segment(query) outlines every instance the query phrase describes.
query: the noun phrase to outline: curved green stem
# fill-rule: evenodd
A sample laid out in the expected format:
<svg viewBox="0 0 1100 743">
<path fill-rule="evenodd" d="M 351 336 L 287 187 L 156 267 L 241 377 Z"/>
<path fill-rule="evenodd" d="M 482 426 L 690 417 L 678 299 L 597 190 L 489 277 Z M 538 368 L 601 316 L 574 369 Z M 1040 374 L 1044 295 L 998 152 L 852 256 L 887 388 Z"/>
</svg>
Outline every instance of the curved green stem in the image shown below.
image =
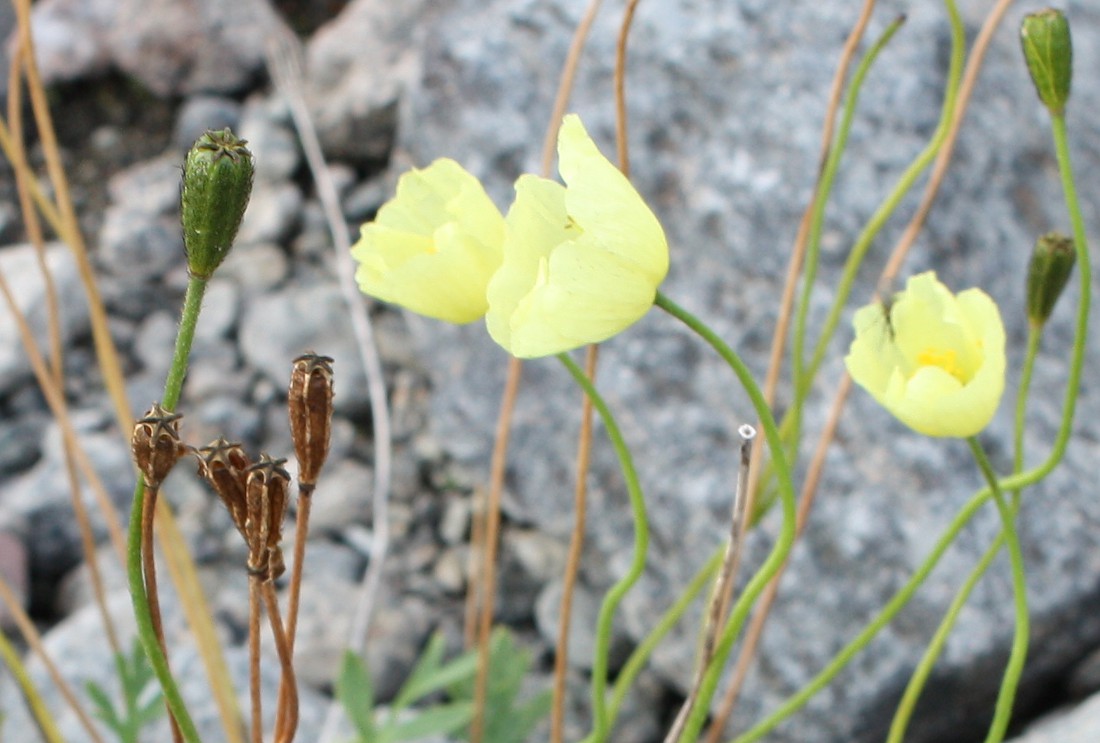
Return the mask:
<svg viewBox="0 0 1100 743">
<path fill-rule="evenodd" d="M 708 716 L 710 703 L 733 645 L 749 612 L 769 582 L 779 570 L 794 544 L 796 515 L 795 499 L 792 476 L 783 447 L 783 443 L 772 412 L 748 368 L 731 347 L 699 319 L 658 291 L 655 304 L 682 322 L 709 344 L 731 368 L 749 397 L 762 426 L 778 479 L 783 518 L 779 535 L 767 559 L 750 581 L 732 609 L 714 650 L 714 654 L 700 684 L 698 698 L 685 726 L 680 741 L 694 741 Z"/>
<path fill-rule="evenodd" d="M 1001 743 L 1009 725 L 1016 692 L 1026 659 L 1029 639 L 1029 615 L 1023 557 L 1015 526 L 1015 509 L 1011 508 L 1005 500 L 996 475 L 985 453 L 976 437 L 969 437 L 968 442 L 974 456 L 991 490 L 1003 523 L 1003 532 L 1011 561 L 1015 611 L 1015 630 L 1012 646 L 995 707 L 994 717 L 985 743 Z"/>
<path fill-rule="evenodd" d="M 886 743 L 901 743 L 918 700 L 962 610 L 977 584 L 984 575 L 1005 543 L 1005 534 L 1003 530 L 986 551 L 956 594 L 909 681 L 894 716 Z M 1024 455 L 1023 436 L 1026 424 L 1026 411 L 1031 379 L 1043 327 L 1035 324 L 1029 324 L 1027 347 L 1022 369 L 1016 408 L 1014 454 L 1014 475 L 1023 471 Z M 1020 489 L 1013 491 L 1011 504 L 1013 519 L 1017 515 L 1020 505 Z"/>
<path fill-rule="evenodd" d="M 629 496 L 634 524 L 634 551 L 628 572 L 607 592 L 599 612 L 596 629 L 596 644 L 592 672 L 593 731 L 586 740 L 605 741 L 610 731 L 611 719 L 607 709 L 606 690 L 613 617 L 619 604 L 640 577 L 644 569 L 649 537 L 649 530 L 645 504 L 640 484 L 630 451 L 608 406 L 584 372 L 566 353 L 557 356 L 589 398 L 599 414 L 618 457 Z"/>
<path fill-rule="evenodd" d="M 724 546 L 720 546 L 691 580 L 674 604 L 667 610 L 651 631 L 633 651 L 618 675 L 613 688 L 610 709 L 611 718 L 615 719 L 626 695 L 639 674 L 660 642 L 681 619 L 693 601 L 709 583 L 717 571 L 723 558 Z"/>
<path fill-rule="evenodd" d="M 166 702 L 187 743 L 201 743 L 197 730 L 188 712 L 163 652 L 157 640 L 142 574 L 141 518 L 145 497 L 144 479 L 138 476 L 128 524 L 127 564 L 128 580 L 139 639 L 162 688 Z M 179 399 L 207 280 L 191 277 L 188 284 L 171 366 L 166 381 L 162 404 L 166 410 L 173 411 Z"/>
<path fill-rule="evenodd" d="M 802 386 L 796 386 L 793 410 L 797 410 L 809 391 L 810 385 L 821 365 L 852 290 L 859 269 L 873 241 L 921 174 L 933 161 L 947 137 L 955 111 L 965 58 L 965 29 L 954 0 L 944 0 L 951 26 L 951 54 L 941 115 L 932 139 L 907 168 L 889 194 L 872 216 L 858 237 L 846 262 L 836 289 L 836 297 L 825 320 Z"/>
</svg>

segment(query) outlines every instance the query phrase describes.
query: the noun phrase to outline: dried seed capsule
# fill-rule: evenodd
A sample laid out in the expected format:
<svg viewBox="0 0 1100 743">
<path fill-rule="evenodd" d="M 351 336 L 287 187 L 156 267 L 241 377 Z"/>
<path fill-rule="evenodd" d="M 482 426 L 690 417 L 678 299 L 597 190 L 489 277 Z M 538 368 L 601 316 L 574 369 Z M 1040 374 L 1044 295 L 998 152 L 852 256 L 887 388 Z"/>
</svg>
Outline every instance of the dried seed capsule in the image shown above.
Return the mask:
<svg viewBox="0 0 1100 743">
<path fill-rule="evenodd" d="M 178 424 L 181 414 L 171 412 L 164 409 L 159 403 L 155 403 L 143 417 L 135 422 L 131 440 L 132 455 L 145 480 L 146 486 L 151 489 L 158 489 L 177 461 L 187 453 L 188 448 L 180 439 Z"/>
<path fill-rule="evenodd" d="M 246 146 L 246 141 L 238 138 L 227 128 L 219 131 L 208 131 L 197 140 L 187 155 L 181 191 L 181 217 L 189 272 L 197 278 L 209 278 L 228 253 L 241 223 L 251 194 L 254 172 L 253 156 Z"/>
<path fill-rule="evenodd" d="M 248 468 L 246 490 L 247 518 L 244 531 L 249 550 L 248 566 L 249 572 L 266 580 L 277 578 L 284 572 L 285 566 L 281 550 L 282 526 L 287 509 L 290 477 L 283 465 L 286 459 L 273 459 L 262 453 L 259 461 Z"/>
<path fill-rule="evenodd" d="M 1029 321 L 1034 325 L 1042 326 L 1050 316 L 1057 301 L 1071 276 L 1075 262 L 1076 254 L 1073 239 L 1057 232 L 1051 232 L 1040 237 L 1032 254 L 1027 279 L 1027 309 Z"/>
<path fill-rule="evenodd" d="M 291 434 L 299 466 L 299 479 L 305 495 L 311 490 L 327 457 L 330 440 L 333 411 L 333 358 L 312 353 L 307 353 L 294 360 L 288 394 L 288 409 Z"/>
<path fill-rule="evenodd" d="M 247 517 L 246 495 L 247 471 L 252 464 L 240 445 L 221 437 L 199 451 L 199 473 L 210 484 L 226 507 L 237 529 L 247 539 L 245 528 Z"/>
</svg>

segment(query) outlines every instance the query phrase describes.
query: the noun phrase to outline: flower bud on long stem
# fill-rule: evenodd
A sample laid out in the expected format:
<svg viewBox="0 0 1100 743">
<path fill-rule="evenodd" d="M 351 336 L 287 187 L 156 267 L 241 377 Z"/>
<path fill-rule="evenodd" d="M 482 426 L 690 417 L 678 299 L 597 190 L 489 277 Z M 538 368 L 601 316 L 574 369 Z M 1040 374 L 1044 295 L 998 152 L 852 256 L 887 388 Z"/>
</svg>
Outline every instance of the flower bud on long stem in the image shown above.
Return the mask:
<svg viewBox="0 0 1100 743">
<path fill-rule="evenodd" d="M 189 272 L 196 278 L 208 279 L 224 259 L 231 247 L 241 223 L 251 194 L 254 172 L 253 156 L 246 146 L 246 141 L 238 138 L 227 128 L 219 131 L 208 131 L 197 140 L 187 155 L 181 192 L 181 217 Z"/>
<path fill-rule="evenodd" d="M 1075 247 L 1072 239 L 1060 233 L 1052 232 L 1039 237 L 1030 262 L 1027 280 L 1027 310 L 1029 321 L 1036 326 L 1043 326 L 1050 316 L 1072 273 L 1076 259 Z"/>
<path fill-rule="evenodd" d="M 1025 59 L 1039 98 L 1055 117 L 1062 115 L 1070 94 L 1072 71 L 1072 46 L 1069 25 L 1065 16 L 1060 10 L 1049 8 L 1024 17 L 1020 31 L 1021 42 Z"/>
</svg>

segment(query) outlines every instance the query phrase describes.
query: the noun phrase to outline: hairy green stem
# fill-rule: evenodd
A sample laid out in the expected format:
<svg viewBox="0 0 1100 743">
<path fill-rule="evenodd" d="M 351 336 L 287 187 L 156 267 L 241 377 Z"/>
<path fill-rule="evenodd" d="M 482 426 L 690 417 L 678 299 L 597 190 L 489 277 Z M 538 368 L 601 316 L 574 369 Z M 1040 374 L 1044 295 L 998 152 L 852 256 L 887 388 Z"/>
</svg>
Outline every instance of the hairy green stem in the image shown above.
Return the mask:
<svg viewBox="0 0 1100 743">
<path fill-rule="evenodd" d="M 145 498 L 144 478 L 138 476 L 128 524 L 127 567 L 129 585 L 139 640 L 162 688 L 166 703 L 187 743 L 201 743 L 197 730 L 189 714 L 157 639 L 142 573 L 141 519 Z M 206 279 L 191 277 L 188 284 L 172 361 L 165 385 L 162 406 L 169 411 L 174 410 L 179 400 L 206 284 Z"/>
</svg>

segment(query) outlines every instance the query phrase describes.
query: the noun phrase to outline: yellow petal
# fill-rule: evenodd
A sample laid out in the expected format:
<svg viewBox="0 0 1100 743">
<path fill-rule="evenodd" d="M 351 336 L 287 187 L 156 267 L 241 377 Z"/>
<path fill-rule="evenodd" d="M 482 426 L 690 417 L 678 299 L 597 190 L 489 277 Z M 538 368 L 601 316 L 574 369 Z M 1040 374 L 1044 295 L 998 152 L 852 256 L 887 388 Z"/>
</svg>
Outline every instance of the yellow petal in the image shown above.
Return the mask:
<svg viewBox="0 0 1100 743">
<path fill-rule="evenodd" d="M 533 176 L 523 176 L 516 182 L 516 200 L 506 216 L 502 266 L 488 286 L 487 327 L 493 339 L 516 357 L 529 358 L 549 355 L 608 339 L 640 319 L 653 304 L 656 290 L 668 271 L 668 246 L 661 226 L 626 178 L 598 150 L 575 115 L 565 117 L 559 138 L 560 169 L 567 186 Z"/>
<path fill-rule="evenodd" d="M 374 221 L 363 226 L 360 239 L 352 249 L 352 255 L 360 263 L 355 276 L 362 291 L 381 300 L 399 304 L 417 313 L 455 323 L 470 322 L 483 316 L 487 310 L 486 289 L 489 280 L 500 264 L 503 239 L 503 219 L 477 179 L 452 160 L 439 159 L 423 170 L 411 170 L 400 177 L 395 197 L 383 205 Z"/>
</svg>

